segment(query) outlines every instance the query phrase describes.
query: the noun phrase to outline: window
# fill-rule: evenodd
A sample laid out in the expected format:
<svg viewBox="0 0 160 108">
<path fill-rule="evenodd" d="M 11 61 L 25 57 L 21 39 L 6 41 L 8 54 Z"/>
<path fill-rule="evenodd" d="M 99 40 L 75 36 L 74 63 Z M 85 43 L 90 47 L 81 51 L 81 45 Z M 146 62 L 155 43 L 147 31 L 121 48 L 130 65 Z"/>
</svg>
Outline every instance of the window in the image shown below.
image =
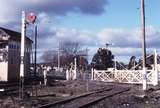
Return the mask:
<svg viewBox="0 0 160 108">
<path fill-rule="evenodd" d="M 0 46 L 0 48 L 6 48 L 6 44 L 5 43 L 1 43 Z"/>
</svg>

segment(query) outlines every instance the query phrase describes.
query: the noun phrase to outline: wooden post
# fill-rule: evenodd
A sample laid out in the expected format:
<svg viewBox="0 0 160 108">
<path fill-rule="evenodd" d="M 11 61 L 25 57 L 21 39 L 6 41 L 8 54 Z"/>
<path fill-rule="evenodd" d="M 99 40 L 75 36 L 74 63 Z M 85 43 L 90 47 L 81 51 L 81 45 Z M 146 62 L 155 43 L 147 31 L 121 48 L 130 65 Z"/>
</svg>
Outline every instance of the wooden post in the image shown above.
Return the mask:
<svg viewBox="0 0 160 108">
<path fill-rule="evenodd" d="M 154 53 L 154 76 L 153 74 L 154 78 L 153 76 L 154 85 L 153 83 L 154 86 L 158 85 L 158 75 L 157 62 L 157 53 L 155 48 Z"/>
<path fill-rule="evenodd" d="M 77 77 L 77 61 L 75 56 L 74 63 L 75 61 L 74 71 L 74 75 L 73 79 L 76 79 Z"/>
<path fill-rule="evenodd" d="M 43 70 L 44 82 L 45 87 L 47 84 L 47 76 L 46 78 L 47 74 L 47 70 L 45 69 Z"/>
<path fill-rule="evenodd" d="M 69 70 L 67 68 L 66 73 L 66 80 L 69 80 L 70 78 Z"/>
<path fill-rule="evenodd" d="M 114 68 L 115 66 L 115 71 L 117 66 L 116 61 L 116 57 L 114 60 L 115 64 Z"/>
<path fill-rule="evenodd" d="M 92 67 L 91 72 L 91 80 L 94 80 L 94 69 Z"/>
</svg>

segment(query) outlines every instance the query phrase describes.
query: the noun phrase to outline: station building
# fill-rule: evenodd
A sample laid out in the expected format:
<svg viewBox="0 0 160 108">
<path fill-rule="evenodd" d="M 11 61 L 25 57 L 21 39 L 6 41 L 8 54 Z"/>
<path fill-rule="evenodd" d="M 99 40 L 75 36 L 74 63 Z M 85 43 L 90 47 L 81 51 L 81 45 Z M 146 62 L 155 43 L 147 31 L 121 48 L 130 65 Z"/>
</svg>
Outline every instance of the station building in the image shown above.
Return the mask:
<svg viewBox="0 0 160 108">
<path fill-rule="evenodd" d="M 21 37 L 21 33 L 4 28 L 0 27 L 0 81 L 18 81 L 20 76 L 20 55 Z M 32 49 L 32 45 L 33 41 L 26 36 L 25 43 L 25 55 L 24 59 L 25 69 L 24 75 L 26 78 L 29 74 L 30 64 L 30 56 Z"/>
</svg>

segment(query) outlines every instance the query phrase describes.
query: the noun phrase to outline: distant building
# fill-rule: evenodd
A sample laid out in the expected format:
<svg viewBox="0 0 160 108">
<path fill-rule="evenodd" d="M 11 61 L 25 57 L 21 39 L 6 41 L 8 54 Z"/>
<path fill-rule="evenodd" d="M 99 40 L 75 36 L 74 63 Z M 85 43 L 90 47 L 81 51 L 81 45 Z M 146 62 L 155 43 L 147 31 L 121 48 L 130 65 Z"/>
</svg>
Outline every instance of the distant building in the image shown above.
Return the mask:
<svg viewBox="0 0 160 108">
<path fill-rule="evenodd" d="M 21 33 L 7 29 L 0 27 L 0 81 L 12 81 L 19 80 L 20 72 L 20 53 L 21 37 Z M 25 77 L 29 75 L 30 59 L 31 50 L 32 46 L 32 40 L 31 40 L 27 37 L 26 36 L 25 49 L 25 59 L 24 57 L 25 65 Z"/>
</svg>

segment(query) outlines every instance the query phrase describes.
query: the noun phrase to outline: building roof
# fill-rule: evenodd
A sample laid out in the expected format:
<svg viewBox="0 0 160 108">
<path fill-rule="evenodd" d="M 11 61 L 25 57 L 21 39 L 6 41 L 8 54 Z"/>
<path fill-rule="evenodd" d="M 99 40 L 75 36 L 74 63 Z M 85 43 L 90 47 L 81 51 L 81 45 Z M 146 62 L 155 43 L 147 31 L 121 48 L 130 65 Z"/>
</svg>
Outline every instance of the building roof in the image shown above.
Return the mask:
<svg viewBox="0 0 160 108">
<path fill-rule="evenodd" d="M 9 39 L 19 41 L 21 41 L 21 33 L 19 33 L 19 32 L 8 29 L 1 27 L 0 26 L 0 30 L 2 30 L 7 34 L 10 36 Z M 33 42 L 30 38 L 26 36 L 26 38 L 27 42 L 31 42 L 32 43 Z"/>
</svg>

